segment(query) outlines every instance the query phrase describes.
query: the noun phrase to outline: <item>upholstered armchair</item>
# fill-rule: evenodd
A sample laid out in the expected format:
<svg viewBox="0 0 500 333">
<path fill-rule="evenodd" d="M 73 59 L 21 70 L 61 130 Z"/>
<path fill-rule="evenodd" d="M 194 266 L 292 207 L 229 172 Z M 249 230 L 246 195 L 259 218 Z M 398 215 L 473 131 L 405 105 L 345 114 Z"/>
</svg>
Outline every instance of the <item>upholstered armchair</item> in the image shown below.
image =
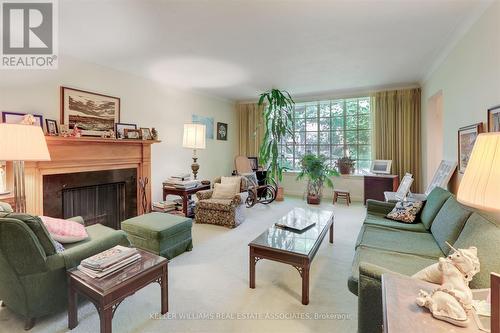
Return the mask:
<svg viewBox="0 0 500 333">
<path fill-rule="evenodd" d="M 14 213 L 8 204 L 0 202 L 0 297 L 2 304 L 14 312 L 26 318 L 25 329 L 30 330 L 35 322 L 35 318 L 59 312 L 67 306 L 67 276 L 66 271 L 77 266 L 81 260 L 108 249 L 116 245 L 131 246 L 124 231 L 116 230 L 97 224 L 86 227 L 89 238 L 80 242 L 65 245 L 65 251 L 57 252 L 53 240 L 40 218 L 26 214 Z M 81 217 L 69 219 L 82 224 L 85 224 Z"/>
<path fill-rule="evenodd" d="M 198 191 L 196 194 L 198 201 L 195 208 L 195 222 L 198 223 L 212 224 L 225 226 L 230 228 L 234 228 L 243 222 L 245 218 L 243 210 L 247 195 L 246 191 L 248 187 L 248 181 L 245 177 L 241 177 L 240 190 L 241 193 L 236 194 L 232 199 L 220 199 L 212 198 L 213 190 Z M 214 179 L 214 183 L 221 183 L 221 177 Z"/>
</svg>

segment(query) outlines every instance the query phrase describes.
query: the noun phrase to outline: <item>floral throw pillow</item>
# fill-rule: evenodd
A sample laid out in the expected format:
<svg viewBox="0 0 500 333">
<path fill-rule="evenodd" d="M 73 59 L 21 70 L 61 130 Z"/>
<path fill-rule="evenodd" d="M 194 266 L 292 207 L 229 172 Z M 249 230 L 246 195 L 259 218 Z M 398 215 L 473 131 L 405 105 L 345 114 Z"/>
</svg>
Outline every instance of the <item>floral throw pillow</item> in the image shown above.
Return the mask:
<svg viewBox="0 0 500 333">
<path fill-rule="evenodd" d="M 396 203 L 394 208 L 387 216 L 389 219 L 401 222 L 408 223 L 413 223 L 415 220 L 417 215 L 420 211 L 422 209 L 423 203 L 422 201 L 400 201 Z"/>
</svg>

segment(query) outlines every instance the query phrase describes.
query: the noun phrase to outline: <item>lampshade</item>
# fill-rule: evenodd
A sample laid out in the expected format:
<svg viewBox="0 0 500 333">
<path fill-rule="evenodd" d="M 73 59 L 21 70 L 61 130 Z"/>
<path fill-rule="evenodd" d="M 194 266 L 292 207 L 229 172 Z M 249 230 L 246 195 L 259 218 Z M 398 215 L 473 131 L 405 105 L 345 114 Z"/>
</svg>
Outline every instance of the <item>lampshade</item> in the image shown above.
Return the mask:
<svg viewBox="0 0 500 333">
<path fill-rule="evenodd" d="M 495 133 L 490 133 L 480 134 L 477 138 L 464 175 L 460 184 L 457 197 L 460 202 L 468 206 L 487 211 L 500 211 L 500 132 Z"/>
<path fill-rule="evenodd" d="M 205 149 L 206 145 L 205 138 L 206 126 L 202 124 L 184 124 L 183 147 L 187 148 L 196 149 Z"/>
<path fill-rule="evenodd" d="M 42 128 L 39 126 L 32 125 L 10 124 L 1 123 L 0 126 L 0 160 L 7 161 L 50 161 L 50 156 Z"/>
</svg>

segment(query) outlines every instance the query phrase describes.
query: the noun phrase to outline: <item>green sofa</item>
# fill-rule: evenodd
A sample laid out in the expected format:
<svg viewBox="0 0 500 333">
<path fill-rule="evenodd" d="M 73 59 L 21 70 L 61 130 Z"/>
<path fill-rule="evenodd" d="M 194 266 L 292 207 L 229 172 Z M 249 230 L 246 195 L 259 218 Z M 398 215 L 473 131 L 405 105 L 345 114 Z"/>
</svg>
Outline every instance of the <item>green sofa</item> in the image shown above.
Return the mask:
<svg viewBox="0 0 500 333">
<path fill-rule="evenodd" d="M 406 224 L 390 220 L 384 217 L 393 209 L 394 204 L 372 200 L 367 200 L 367 215 L 356 242 L 356 249 L 348 284 L 348 289 L 358 297 L 358 333 L 380 332 L 382 323 L 381 275 L 385 273 L 393 272 L 410 276 L 422 269 L 436 262 L 438 258 L 447 256 L 450 251 L 445 241 L 457 248 L 477 247 L 481 266 L 481 270 L 470 283 L 471 288 L 489 288 L 490 272 L 500 272 L 500 258 L 497 247 L 500 242 L 500 225 L 461 205 L 451 193 L 441 188 L 436 188 L 429 195 L 415 224 Z"/>
<path fill-rule="evenodd" d="M 26 318 L 26 324 L 25 329 L 30 329 L 34 324 L 35 318 L 50 314 L 65 309 L 67 302 L 67 280 L 66 271 L 77 266 L 84 259 L 117 245 L 130 246 L 125 232 L 111 229 L 98 224 L 86 227 L 89 238 L 83 241 L 71 244 L 65 244 L 65 250 L 57 254 L 52 238 L 39 218 L 31 215 L 13 213 L 11 207 L 7 204 L 0 202 L 0 298 L 3 302 L 2 305 L 7 307 L 14 312 Z M 72 220 L 83 224 L 83 219 L 75 216 Z"/>
</svg>

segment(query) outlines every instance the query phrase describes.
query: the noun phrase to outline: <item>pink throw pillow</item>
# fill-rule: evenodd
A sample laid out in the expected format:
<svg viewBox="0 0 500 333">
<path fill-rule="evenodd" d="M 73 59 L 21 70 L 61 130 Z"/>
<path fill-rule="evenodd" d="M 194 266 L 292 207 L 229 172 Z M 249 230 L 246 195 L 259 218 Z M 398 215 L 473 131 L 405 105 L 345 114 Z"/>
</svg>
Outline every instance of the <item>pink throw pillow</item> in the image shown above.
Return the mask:
<svg viewBox="0 0 500 333">
<path fill-rule="evenodd" d="M 84 226 L 77 222 L 43 216 L 40 217 L 48 231 L 53 238 L 55 240 L 61 243 L 72 243 L 81 241 L 87 238 L 88 236 Z"/>
</svg>

